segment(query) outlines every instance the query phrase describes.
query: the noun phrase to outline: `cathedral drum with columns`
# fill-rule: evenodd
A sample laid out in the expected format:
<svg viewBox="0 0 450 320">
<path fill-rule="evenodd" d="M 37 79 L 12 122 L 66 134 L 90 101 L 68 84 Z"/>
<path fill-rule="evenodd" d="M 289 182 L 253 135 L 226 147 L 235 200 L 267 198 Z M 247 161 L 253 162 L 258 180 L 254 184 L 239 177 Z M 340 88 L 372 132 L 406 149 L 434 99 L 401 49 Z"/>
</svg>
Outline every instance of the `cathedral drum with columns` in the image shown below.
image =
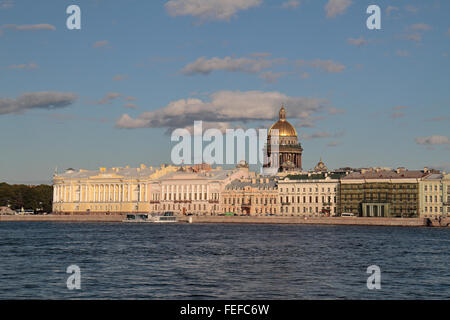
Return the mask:
<svg viewBox="0 0 450 320">
<path fill-rule="evenodd" d="M 293 171 L 302 171 L 302 153 L 303 149 L 301 145 L 298 141 L 298 136 L 295 129 L 286 119 L 286 111 L 283 105 L 279 112 L 279 120 L 271 126 L 269 130 L 266 151 L 267 158 L 265 167 L 278 167 L 278 172 Z M 272 136 L 276 135 L 276 129 L 278 132 L 278 139 L 274 138 L 271 144 Z"/>
</svg>

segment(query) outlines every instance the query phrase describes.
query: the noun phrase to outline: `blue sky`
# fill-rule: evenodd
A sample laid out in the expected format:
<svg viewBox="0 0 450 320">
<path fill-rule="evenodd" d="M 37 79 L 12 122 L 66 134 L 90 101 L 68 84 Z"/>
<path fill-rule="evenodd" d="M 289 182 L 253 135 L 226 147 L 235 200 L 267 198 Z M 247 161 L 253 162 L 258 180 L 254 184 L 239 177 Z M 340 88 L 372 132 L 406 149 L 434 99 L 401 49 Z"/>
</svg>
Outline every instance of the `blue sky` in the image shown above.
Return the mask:
<svg viewBox="0 0 450 320">
<path fill-rule="evenodd" d="M 392 1 L 309 0 L 291 1 L 247 0 L 97 1 L 34 1 L 0 0 L 0 181 L 32 183 L 49 182 L 55 167 L 95 169 L 101 166 L 116 166 L 169 163 L 171 146 L 169 133 L 173 128 L 193 126 L 193 120 L 205 120 L 210 127 L 224 128 L 268 126 L 274 121 L 281 103 L 286 103 L 288 120 L 295 125 L 304 149 L 303 169 L 313 168 L 321 156 L 329 168 L 377 166 L 419 168 L 430 166 L 450 171 L 450 23 L 448 17 L 450 6 L 448 1 Z M 67 30 L 66 7 L 76 3 L 81 9 L 81 30 Z M 374 3 L 381 8 L 381 30 L 368 30 L 366 8 Z"/>
</svg>

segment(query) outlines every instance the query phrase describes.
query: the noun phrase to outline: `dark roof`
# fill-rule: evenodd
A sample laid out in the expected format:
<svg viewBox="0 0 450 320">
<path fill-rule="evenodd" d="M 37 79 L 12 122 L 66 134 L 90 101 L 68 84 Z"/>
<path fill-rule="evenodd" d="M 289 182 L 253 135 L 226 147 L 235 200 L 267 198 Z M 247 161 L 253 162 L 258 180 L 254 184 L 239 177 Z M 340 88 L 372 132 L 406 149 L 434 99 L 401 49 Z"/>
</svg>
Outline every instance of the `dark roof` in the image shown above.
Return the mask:
<svg viewBox="0 0 450 320">
<path fill-rule="evenodd" d="M 344 172 L 331 172 L 333 173 L 328 173 L 326 177 L 324 173 L 320 173 L 306 174 L 288 175 L 285 177 L 291 180 L 320 180 L 325 179 L 328 177 L 331 179 L 339 179 L 346 175 L 346 173 Z"/>
<path fill-rule="evenodd" d="M 357 172 L 350 173 L 350 174 L 343 178 L 343 180 L 362 179 L 396 179 L 413 178 L 418 179 L 416 178 L 421 178 L 429 174 L 422 171 L 413 171 L 403 170 L 398 172 L 393 170 L 391 171 L 368 171 L 363 173 Z"/>
</svg>

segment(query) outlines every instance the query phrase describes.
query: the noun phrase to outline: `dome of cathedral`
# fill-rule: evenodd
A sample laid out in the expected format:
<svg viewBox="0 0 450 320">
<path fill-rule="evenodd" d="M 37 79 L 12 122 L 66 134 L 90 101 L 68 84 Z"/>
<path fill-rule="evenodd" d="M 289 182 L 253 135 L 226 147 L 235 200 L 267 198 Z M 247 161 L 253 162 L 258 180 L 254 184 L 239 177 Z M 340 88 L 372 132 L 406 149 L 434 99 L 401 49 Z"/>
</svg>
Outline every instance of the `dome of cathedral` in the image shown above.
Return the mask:
<svg viewBox="0 0 450 320">
<path fill-rule="evenodd" d="M 286 119 L 286 112 L 284 107 L 282 107 L 279 112 L 279 120 L 270 127 L 269 132 L 269 136 L 271 136 L 272 132 L 272 130 L 278 130 L 278 135 L 281 137 L 289 136 L 290 137 L 297 137 L 297 133 L 295 129 Z"/>
</svg>

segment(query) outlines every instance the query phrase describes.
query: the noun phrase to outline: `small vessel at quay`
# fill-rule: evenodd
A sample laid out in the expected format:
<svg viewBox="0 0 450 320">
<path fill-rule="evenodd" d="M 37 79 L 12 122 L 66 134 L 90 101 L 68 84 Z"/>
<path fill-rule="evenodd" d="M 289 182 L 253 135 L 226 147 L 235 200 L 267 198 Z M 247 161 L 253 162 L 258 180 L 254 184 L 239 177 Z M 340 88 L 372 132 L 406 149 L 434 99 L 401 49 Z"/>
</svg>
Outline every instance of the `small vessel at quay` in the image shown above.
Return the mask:
<svg viewBox="0 0 450 320">
<path fill-rule="evenodd" d="M 177 218 L 174 214 L 173 212 L 165 212 L 161 214 L 156 214 L 151 216 L 151 222 L 160 223 L 170 223 L 177 222 Z"/>
<path fill-rule="evenodd" d="M 121 221 L 124 222 L 132 222 L 137 223 L 141 222 L 154 223 L 170 223 L 177 222 L 177 218 L 174 214 L 173 212 L 163 212 L 165 213 L 152 214 L 149 218 L 149 214 L 136 214 L 130 213 L 126 215 L 126 219 Z"/>
</svg>

